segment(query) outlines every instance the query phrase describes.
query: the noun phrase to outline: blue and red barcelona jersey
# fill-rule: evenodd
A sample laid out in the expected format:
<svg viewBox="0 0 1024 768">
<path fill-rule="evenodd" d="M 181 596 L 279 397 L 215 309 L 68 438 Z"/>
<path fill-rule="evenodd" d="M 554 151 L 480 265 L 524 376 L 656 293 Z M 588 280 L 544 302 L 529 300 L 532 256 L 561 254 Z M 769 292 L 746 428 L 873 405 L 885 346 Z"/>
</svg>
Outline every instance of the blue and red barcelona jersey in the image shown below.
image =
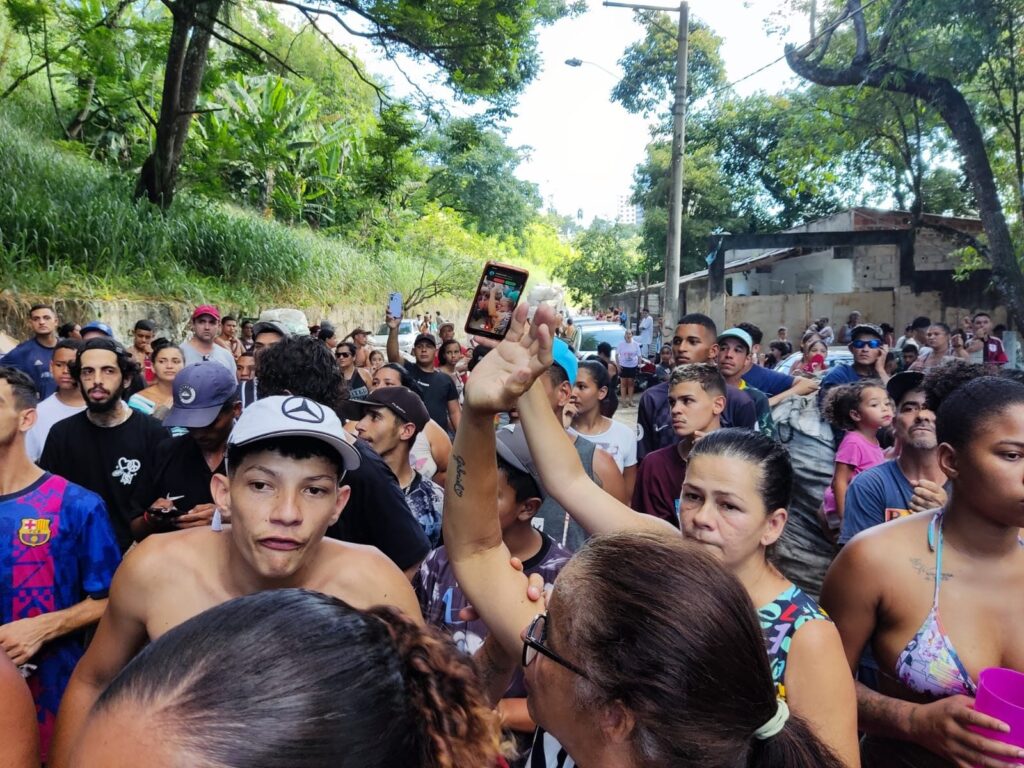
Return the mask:
<svg viewBox="0 0 1024 768">
<path fill-rule="evenodd" d="M 88 597 L 99 599 L 106 597 L 113 574 L 120 561 L 120 552 L 102 499 L 96 494 L 57 476 L 46 473 L 29 487 L 15 494 L 0 496 L 0 625 L 68 608 Z M 75 633 L 45 644 L 31 661 L 38 668 L 27 678 L 37 708 L 43 757 L 45 761 L 55 719 L 62 695 L 75 666 L 83 653 L 82 639 Z"/>
</svg>

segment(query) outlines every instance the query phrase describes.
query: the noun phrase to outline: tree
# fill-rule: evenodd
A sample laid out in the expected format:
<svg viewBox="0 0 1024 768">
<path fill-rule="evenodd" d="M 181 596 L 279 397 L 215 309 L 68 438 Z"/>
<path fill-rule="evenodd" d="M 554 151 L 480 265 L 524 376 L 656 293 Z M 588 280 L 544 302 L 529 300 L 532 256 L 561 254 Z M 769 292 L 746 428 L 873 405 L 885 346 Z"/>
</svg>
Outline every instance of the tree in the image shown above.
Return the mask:
<svg viewBox="0 0 1024 768">
<path fill-rule="evenodd" d="M 515 97 L 539 70 L 535 33 L 537 25 L 549 23 L 577 9 L 557 0 L 442 0 L 428 4 L 412 0 L 265 0 L 296 9 L 330 42 L 341 57 L 348 54 L 329 39 L 320 24 L 325 16 L 337 22 L 346 33 L 372 41 L 392 60 L 402 54 L 431 63 L 444 74 L 447 84 L 464 100 L 488 99 L 499 111 L 507 111 Z M 143 164 L 136 190 L 136 197 L 146 196 L 152 202 L 165 208 L 172 203 L 183 150 L 203 82 L 211 41 L 215 39 L 258 57 L 271 55 L 259 41 L 238 34 L 224 14 L 229 4 L 223 0 L 164 0 L 173 20 L 165 70 L 161 106 L 155 127 L 156 136 L 153 151 Z"/>
<path fill-rule="evenodd" d="M 408 223 L 396 241 L 395 248 L 411 259 L 405 260 L 410 266 L 402 273 L 397 275 L 393 288 L 403 293 L 403 305 L 407 316 L 416 307 L 435 297 L 444 295 L 467 296 L 471 294 L 483 264 L 488 259 L 508 261 L 510 253 L 497 241 L 466 230 L 463 226 L 458 213 L 431 205 L 424 215 Z M 383 260 L 390 260 L 386 251 L 379 256 Z"/>
<path fill-rule="evenodd" d="M 596 219 L 590 227 L 579 234 L 573 244 L 576 252 L 556 270 L 556 275 L 564 279 L 567 290 L 577 303 L 591 303 L 603 295 L 622 291 L 636 275 L 639 260 L 637 252 L 638 238 L 625 226 Z"/>
<path fill-rule="evenodd" d="M 671 100 L 674 96 L 678 44 L 677 37 L 677 23 L 666 14 L 645 11 L 637 14 L 638 20 L 645 26 L 644 38 L 629 46 L 619 61 L 624 76 L 612 91 L 612 98 L 632 113 L 660 117 L 659 130 L 671 133 Z M 706 24 L 691 16 L 689 23 L 687 105 L 688 113 L 713 90 L 724 87 L 726 83 L 726 73 L 720 53 L 722 39 Z"/>
<path fill-rule="evenodd" d="M 993 269 L 993 281 L 1017 323 L 1024 321 L 1024 279 L 1003 209 L 984 134 L 959 84 L 968 84 L 979 75 L 989 54 L 1003 45 L 1008 13 L 1022 19 L 1023 0 L 977 0 L 970 4 L 941 0 L 921 4 L 900 0 L 871 6 L 869 14 L 860 0 L 846 0 L 835 11 L 835 20 L 824 26 L 822 32 L 804 47 L 786 46 L 787 63 L 801 77 L 825 87 L 868 87 L 913 96 L 936 111 L 946 124 L 961 155 L 965 175 L 970 181 L 989 244 L 977 246 L 986 252 Z M 851 22 L 853 35 L 838 33 L 841 23 Z"/>
<path fill-rule="evenodd" d="M 432 165 L 426 189 L 431 198 L 460 213 L 483 234 L 517 237 L 521 235 L 538 210 L 542 201 L 536 185 L 517 178 L 514 173 L 524 158 L 524 149 L 509 146 L 501 132 L 487 127 L 473 119 L 455 119 L 445 122 L 424 144 Z"/>
<path fill-rule="evenodd" d="M 711 146 L 691 146 L 684 169 L 682 204 L 686 225 L 683 229 L 680 264 L 682 275 L 704 268 L 707 237 L 717 229 L 739 229 L 733 209 L 733 191 L 727 186 Z M 639 250 L 643 258 L 637 269 L 642 274 L 663 272 L 671 185 L 671 143 L 667 140 L 658 140 L 648 145 L 646 159 L 635 169 L 633 201 L 644 209 L 644 221 L 640 228 Z"/>
</svg>

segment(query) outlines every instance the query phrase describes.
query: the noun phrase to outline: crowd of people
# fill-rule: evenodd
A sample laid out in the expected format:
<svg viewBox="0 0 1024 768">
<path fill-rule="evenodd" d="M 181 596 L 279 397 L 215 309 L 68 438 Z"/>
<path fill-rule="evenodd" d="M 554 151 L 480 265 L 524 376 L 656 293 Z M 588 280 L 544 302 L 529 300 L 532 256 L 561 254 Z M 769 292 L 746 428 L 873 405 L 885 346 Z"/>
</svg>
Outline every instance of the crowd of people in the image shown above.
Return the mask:
<svg viewBox="0 0 1024 768">
<path fill-rule="evenodd" d="M 421 766 L 425 768 L 733 768 L 996 768 L 1024 760 L 1020 733 L 973 707 L 982 668 L 1024 669 L 1024 541 L 1024 377 L 1011 366 L 988 313 L 975 313 L 968 330 L 916 318 L 901 338 L 855 313 L 836 331 L 821 317 L 804 332 L 795 351 L 784 327 L 770 344 L 751 322 L 720 331 L 705 314 L 685 314 L 662 346 L 644 309 L 621 347 L 583 360 L 572 350 L 570 323 L 549 307 L 520 305 L 507 316 L 503 341 L 457 340 L 453 323 L 423 323 L 408 354 L 399 347 L 400 317 L 386 316 L 387 344 L 375 350 L 361 327 L 342 338 L 328 322 L 297 332 L 276 319 L 236 320 L 205 303 L 193 311 L 189 337 L 179 342 L 147 319 L 136 322 L 128 345 L 105 323 L 64 324 L 50 304 L 30 308 L 32 336 L 0 361 L 0 766 Z M 820 593 L 774 564 L 795 495 L 808 493 L 772 414 L 794 402 L 831 427 L 830 482 L 815 500 L 830 565 Z M 615 419 L 608 401 L 638 397 L 636 428 Z M 629 384 L 646 355 L 656 356 L 655 381 L 641 392 Z"/>
</svg>

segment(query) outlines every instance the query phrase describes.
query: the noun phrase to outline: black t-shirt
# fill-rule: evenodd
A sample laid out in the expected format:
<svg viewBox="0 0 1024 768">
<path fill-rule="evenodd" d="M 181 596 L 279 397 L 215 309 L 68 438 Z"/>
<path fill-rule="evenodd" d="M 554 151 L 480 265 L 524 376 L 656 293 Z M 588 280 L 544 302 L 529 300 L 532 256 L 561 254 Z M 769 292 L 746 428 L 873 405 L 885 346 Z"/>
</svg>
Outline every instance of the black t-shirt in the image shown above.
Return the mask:
<svg viewBox="0 0 1024 768">
<path fill-rule="evenodd" d="M 375 546 L 396 563 L 400 569 L 406 570 L 423 560 L 430 548 L 426 534 L 411 512 L 402 489 L 390 469 L 365 441 L 357 439 L 356 446 L 361 458 L 360 468 L 346 475 L 344 483 L 352 488 L 350 498 L 338 521 L 328 529 L 327 536 L 344 541 Z"/>
<path fill-rule="evenodd" d="M 167 437 L 167 432 L 158 419 L 133 411 L 125 422 L 115 427 L 98 427 L 91 422 L 84 411 L 56 423 L 49 433 L 39 463 L 40 467 L 80 485 L 98 494 L 105 502 L 112 526 L 122 551 L 126 551 L 133 541 L 129 522 L 138 515 L 133 511 L 132 498 L 135 490 L 154 469 L 154 455 L 157 445 Z"/>
<path fill-rule="evenodd" d="M 370 385 L 357 369 L 350 379 L 345 380 L 349 393 L 349 399 L 364 399 L 368 396 L 370 389 Z"/>
<path fill-rule="evenodd" d="M 449 422 L 448 403 L 453 400 L 458 400 L 458 391 L 452 378 L 449 374 L 436 370 L 429 373 L 424 371 L 414 362 L 407 361 L 404 366 L 412 378 L 421 397 L 432 419 L 444 429 L 448 430 L 450 426 Z"/>
<path fill-rule="evenodd" d="M 155 449 L 153 461 L 153 471 L 143 476 L 133 495 L 134 516 L 141 515 L 155 500 L 165 497 L 182 496 L 173 503 L 178 510 L 186 513 L 197 505 L 213 503 L 210 482 L 214 473 L 226 474 L 223 458 L 215 472 L 211 472 L 199 446 L 190 434 L 164 439 Z"/>
</svg>

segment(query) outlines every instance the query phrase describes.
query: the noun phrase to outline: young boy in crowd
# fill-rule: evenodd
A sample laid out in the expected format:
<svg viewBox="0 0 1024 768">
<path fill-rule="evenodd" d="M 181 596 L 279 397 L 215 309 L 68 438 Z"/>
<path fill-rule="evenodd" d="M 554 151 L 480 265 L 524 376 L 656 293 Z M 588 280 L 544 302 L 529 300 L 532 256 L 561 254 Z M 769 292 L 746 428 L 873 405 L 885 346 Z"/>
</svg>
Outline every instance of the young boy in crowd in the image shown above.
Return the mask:
<svg viewBox="0 0 1024 768">
<path fill-rule="evenodd" d="M 672 429 L 678 440 L 676 444 L 655 450 L 647 455 L 640 464 L 631 505 L 637 511 L 658 517 L 678 525 L 678 505 L 689 453 L 695 441 L 707 433 L 721 428 L 720 417 L 726 402 L 726 383 L 718 368 L 710 363 L 697 363 L 676 367 L 669 380 L 669 403 Z"/>
<path fill-rule="evenodd" d="M 529 471 L 530 459 L 523 431 L 504 428 L 497 431 L 497 506 L 503 540 L 512 556 L 521 561 L 526 574 L 541 574 L 545 583 L 552 583 L 572 554 L 532 525 L 533 518 L 542 502 L 543 494 L 536 479 Z M 462 652 L 473 654 L 481 647 L 488 633 L 486 625 L 480 620 L 463 621 L 459 614 L 469 603 L 456 581 L 445 547 L 441 546 L 426 558 L 413 584 L 426 622 L 449 632 Z M 526 738 L 534 732 L 535 726 L 527 710 L 523 677 L 520 669 L 516 674 L 498 707 L 507 727 Z"/>
</svg>

